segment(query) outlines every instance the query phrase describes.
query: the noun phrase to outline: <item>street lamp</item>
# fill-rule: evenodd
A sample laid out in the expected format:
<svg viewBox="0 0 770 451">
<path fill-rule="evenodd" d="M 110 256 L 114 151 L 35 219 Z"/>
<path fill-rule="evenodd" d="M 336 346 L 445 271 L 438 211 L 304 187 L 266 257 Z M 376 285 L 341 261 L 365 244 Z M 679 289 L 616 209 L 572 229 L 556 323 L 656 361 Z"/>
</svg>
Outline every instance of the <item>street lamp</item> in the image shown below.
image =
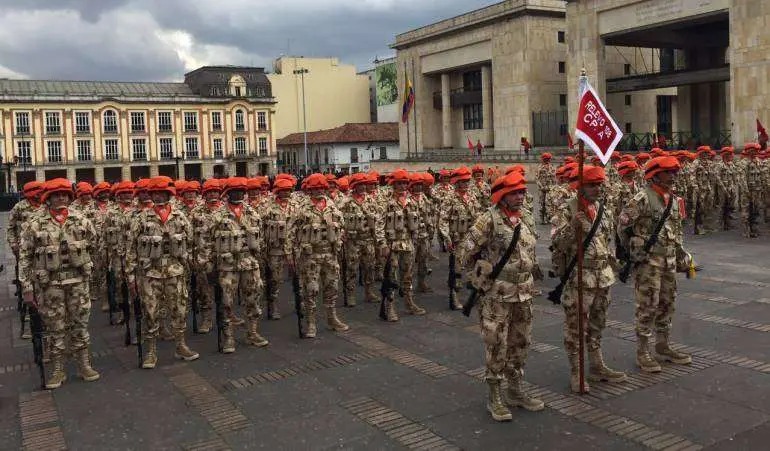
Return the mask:
<svg viewBox="0 0 770 451">
<path fill-rule="evenodd" d="M 304 143 L 305 161 L 306 159 L 305 168 L 305 172 L 307 173 L 309 166 L 308 154 L 307 139 L 306 111 L 305 92 L 304 75 L 310 71 L 305 68 L 301 68 L 293 71 L 295 75 L 299 74 L 301 76 L 302 92 L 303 123 Z"/>
</svg>

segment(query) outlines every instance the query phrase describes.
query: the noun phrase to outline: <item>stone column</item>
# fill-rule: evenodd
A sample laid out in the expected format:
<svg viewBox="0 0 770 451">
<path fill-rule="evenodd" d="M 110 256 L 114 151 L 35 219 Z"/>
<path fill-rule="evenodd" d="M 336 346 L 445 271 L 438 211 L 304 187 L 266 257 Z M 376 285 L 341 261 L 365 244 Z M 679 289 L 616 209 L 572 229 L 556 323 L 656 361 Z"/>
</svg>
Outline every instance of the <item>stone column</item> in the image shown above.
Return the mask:
<svg viewBox="0 0 770 451">
<path fill-rule="evenodd" d="M 494 139 L 492 111 L 492 104 L 493 100 L 492 95 L 492 90 L 491 67 L 486 65 L 481 67 L 482 97 L 482 118 L 484 130 L 484 135 L 483 144 L 486 146 L 494 146 Z"/>
<path fill-rule="evenodd" d="M 99 183 L 103 181 L 104 181 L 104 167 L 101 165 L 96 165 L 95 168 L 94 178 L 95 183 Z"/>
<path fill-rule="evenodd" d="M 441 76 L 441 86 L 442 90 L 441 94 L 442 100 L 442 148 L 452 148 L 451 119 L 450 79 L 449 73 L 443 73 Z"/>
<path fill-rule="evenodd" d="M 151 163 L 150 164 L 150 177 L 157 177 L 159 174 L 159 167 L 158 163 L 153 162 Z"/>
</svg>

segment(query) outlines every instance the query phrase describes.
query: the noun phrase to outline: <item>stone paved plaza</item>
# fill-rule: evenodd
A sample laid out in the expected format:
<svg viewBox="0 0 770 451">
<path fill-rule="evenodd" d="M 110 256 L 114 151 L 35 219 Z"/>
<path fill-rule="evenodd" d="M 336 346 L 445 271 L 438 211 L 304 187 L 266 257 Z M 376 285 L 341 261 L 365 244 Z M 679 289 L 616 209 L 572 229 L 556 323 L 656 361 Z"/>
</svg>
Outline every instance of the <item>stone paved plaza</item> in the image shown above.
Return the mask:
<svg viewBox="0 0 770 451">
<path fill-rule="evenodd" d="M 546 400 L 546 409 L 536 414 L 516 409 L 512 423 L 495 423 L 485 410 L 486 386 L 481 382 L 483 355 L 476 312 L 471 320 L 447 309 L 446 255 L 439 252 L 431 282 L 436 293 L 416 297 L 429 312 L 425 317 L 403 316 L 398 324 L 379 322 L 375 303 L 340 310 L 352 331 L 336 334 L 320 327 L 318 340 L 298 340 L 289 283 L 282 288 L 282 320 L 265 322 L 262 330 L 271 343 L 266 349 L 251 349 L 241 344 L 234 355 L 217 354 L 215 334 L 191 336 L 189 345 L 202 355 L 195 363 L 174 362 L 171 342 L 159 344 L 160 364 L 154 371 L 137 369 L 136 347 L 123 347 L 123 328 L 109 326 L 107 315 L 96 311 L 90 318 L 95 368 L 103 375 L 99 382 L 86 383 L 75 377 L 72 365 L 67 366 L 70 377 L 60 390 L 40 392 L 29 340 L 21 340 L 13 290 L 13 258 L 3 239 L 0 296 L 0 445 L 1 449 L 90 450 L 125 449 L 288 449 L 471 449 L 722 449 L 726 450 L 767 449 L 770 431 L 770 243 L 764 238 L 748 241 L 734 231 L 686 239 L 703 269 L 696 280 L 681 279 L 672 338 L 695 357 L 692 366 L 667 366 L 658 375 L 642 375 L 635 367 L 634 304 L 630 286 L 616 284 L 603 342 L 607 364 L 630 373 L 629 381 L 618 385 L 593 384 L 589 395 L 575 396 L 568 391 L 568 364 L 562 345 L 563 311 L 540 295 L 535 302 L 534 334 L 525 376 L 533 392 Z M 541 265 L 548 267 L 547 243 L 542 239 L 537 249 Z M 541 288 L 545 294 L 556 282 L 549 279 Z M 8 213 L 1 213 L 0 224 L 5 231 Z M 541 236 L 548 236 L 548 228 L 541 225 Z"/>
</svg>

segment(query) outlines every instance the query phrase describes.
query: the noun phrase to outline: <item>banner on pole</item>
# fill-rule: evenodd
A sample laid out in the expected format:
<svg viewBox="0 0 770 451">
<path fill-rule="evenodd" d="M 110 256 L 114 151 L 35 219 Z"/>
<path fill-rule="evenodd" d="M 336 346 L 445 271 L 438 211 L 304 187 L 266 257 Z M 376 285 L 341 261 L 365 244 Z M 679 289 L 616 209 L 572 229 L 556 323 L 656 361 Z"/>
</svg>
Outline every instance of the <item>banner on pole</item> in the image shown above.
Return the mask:
<svg viewBox="0 0 770 451">
<path fill-rule="evenodd" d="M 587 77 L 581 75 L 579 83 L 580 98 L 575 135 L 591 148 L 603 164 L 607 164 L 614 150 L 622 138 L 623 133 L 608 113 L 596 92 L 588 82 Z"/>
</svg>

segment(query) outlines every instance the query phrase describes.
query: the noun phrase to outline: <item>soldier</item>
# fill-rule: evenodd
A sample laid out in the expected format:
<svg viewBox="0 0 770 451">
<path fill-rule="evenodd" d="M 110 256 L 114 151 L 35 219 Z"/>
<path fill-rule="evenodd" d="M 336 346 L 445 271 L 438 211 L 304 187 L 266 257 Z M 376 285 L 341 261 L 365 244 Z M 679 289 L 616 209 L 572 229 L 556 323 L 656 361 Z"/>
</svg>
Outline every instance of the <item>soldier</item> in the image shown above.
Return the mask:
<svg viewBox="0 0 770 451">
<path fill-rule="evenodd" d="M 711 150 L 709 146 L 700 146 L 697 152 L 698 158 L 693 164 L 694 189 L 695 201 L 694 226 L 696 235 L 701 235 L 713 231 L 714 219 L 714 212 L 713 208 L 714 202 L 713 175 L 712 164 L 710 160 L 710 156 Z"/>
<path fill-rule="evenodd" d="M 512 413 L 503 401 L 500 384 L 504 378 L 508 380 L 507 403 L 510 407 L 519 406 L 531 411 L 543 410 L 543 401 L 528 396 L 523 390 L 524 368 L 531 339 L 532 325 L 532 299 L 534 291 L 534 277 L 532 271 L 536 269 L 535 235 L 528 224 L 534 224 L 534 220 L 522 221 L 528 213 L 523 209 L 526 187 L 526 181 L 520 173 L 515 172 L 499 178 L 492 185 L 491 208 L 483 212 L 456 248 L 458 264 L 464 268 L 475 262 L 472 282 L 481 295 L 479 302 L 481 333 L 484 342 L 486 368 L 485 379 L 489 387 L 487 409 L 495 421 L 508 421 L 512 419 Z M 518 232 L 518 241 L 506 262 L 501 261 Z M 489 276 L 496 265 L 503 265 L 502 270 L 496 279 L 490 281 Z M 482 255 L 477 261 L 475 255 Z"/>
<path fill-rule="evenodd" d="M 20 278 L 24 301 L 39 310 L 44 322 L 52 365 L 52 373 L 47 379 L 45 389 L 58 389 L 66 379 L 64 368 L 65 336 L 69 332 L 68 340 L 70 349 L 77 362 L 79 377 L 88 382 L 98 380 L 100 376 L 91 366 L 89 351 L 90 339 L 87 327 L 90 315 L 90 305 L 89 282 L 92 268 L 91 255 L 96 237 L 96 232 L 91 222 L 76 209 L 68 208 L 74 196 L 72 185 L 68 180 L 59 178 L 46 182 L 41 200 L 45 205 L 45 210 L 40 211 L 26 224 L 22 234 L 19 252 L 20 258 Z"/>
<path fill-rule="evenodd" d="M 349 327 L 338 318 L 336 308 L 340 271 L 337 257 L 343 230 L 343 222 L 342 215 L 337 207 L 325 197 L 325 193 L 328 188 L 328 182 L 322 174 L 311 174 L 303 183 L 308 193 L 309 202 L 298 207 L 288 224 L 288 233 L 284 252 L 290 256 L 289 262 L 292 270 L 298 272 L 303 292 L 302 306 L 305 322 L 302 333 L 305 338 L 315 338 L 317 332 L 316 323 L 316 300 L 323 284 L 323 299 L 329 329 L 339 332 L 347 331 Z"/>
<path fill-rule="evenodd" d="M 551 153 L 546 152 L 541 155 L 542 163 L 539 168 L 536 176 L 536 180 L 540 196 L 541 214 L 541 224 L 548 224 L 550 216 L 549 217 L 547 207 L 548 193 L 551 187 L 556 184 L 555 171 L 551 163 L 552 157 Z"/>
<path fill-rule="evenodd" d="M 115 201 L 107 207 L 107 211 L 104 216 L 103 227 L 100 231 L 102 247 L 104 251 L 106 260 L 105 265 L 105 271 L 111 271 L 115 278 L 115 286 L 120 287 L 122 283 L 128 281 L 125 271 L 126 245 L 127 233 L 131 230 L 132 202 L 134 195 L 135 184 L 130 181 L 122 181 L 111 186 L 111 190 Z M 101 310 L 107 312 L 110 308 L 105 296 Z M 118 312 L 118 319 L 117 323 L 121 323 L 122 312 Z"/>
<path fill-rule="evenodd" d="M 249 181 L 244 177 L 235 177 L 225 180 L 222 194 L 226 200 L 224 205 L 213 213 L 210 224 L 200 233 L 198 245 L 200 252 L 198 259 L 201 264 L 205 264 L 205 273 L 211 281 L 216 280 L 222 291 L 222 302 L 224 310 L 223 329 L 224 342 L 222 348 L 222 353 L 233 353 L 235 349 L 234 326 L 232 311 L 238 299 L 245 307 L 248 321 L 247 344 L 257 347 L 266 347 L 269 343 L 259 332 L 259 320 L 263 314 L 261 308 L 264 288 L 259 265 L 263 258 L 264 246 L 264 231 L 262 219 L 257 211 L 244 202 Z"/>
<path fill-rule="evenodd" d="M 69 208 L 77 208 L 88 217 L 87 209 L 88 210 L 92 207 L 93 195 L 93 186 L 87 182 L 81 181 L 76 184 L 75 195 L 75 201 L 71 204 Z"/>
<path fill-rule="evenodd" d="M 672 194 L 672 188 L 680 165 L 675 157 L 668 156 L 651 159 L 645 166 L 645 179 L 651 183 L 636 194 L 623 209 L 618 220 L 618 234 L 624 247 L 635 264 L 634 276 L 636 304 L 636 332 L 638 339 L 637 364 L 643 372 L 661 372 L 661 366 L 649 355 L 649 344 L 654 326 L 657 333 L 655 351 L 667 360 L 679 364 L 691 364 L 691 357 L 670 347 L 669 342 L 676 292 L 676 272 L 684 270 L 693 265 L 692 258 L 683 247 L 682 213 L 684 209 L 684 201 Z M 660 220 L 666 219 L 657 237 L 650 237 Z M 643 249 L 653 244 L 647 252 Z M 664 218 L 667 209 L 670 213 Z"/>
<path fill-rule="evenodd" d="M 743 192 L 741 198 L 741 220 L 743 231 L 743 236 L 747 238 L 755 238 L 759 236 L 758 222 L 765 202 L 765 184 L 767 168 L 762 166 L 765 165 L 757 158 L 760 148 L 759 144 L 753 143 L 746 143 L 744 147 L 744 153 L 746 157 L 741 174 L 743 188 Z"/>
<path fill-rule="evenodd" d="M 477 203 L 485 210 L 489 207 L 490 186 L 484 179 L 484 168 L 478 164 L 473 166 L 472 171 L 473 182 L 470 186 L 470 190 L 476 198 Z"/>
<path fill-rule="evenodd" d="M 159 328 L 159 307 L 164 304 L 170 315 L 173 336 L 176 343 L 175 358 L 190 361 L 198 359 L 200 355 L 188 347 L 185 340 L 188 292 L 184 276 L 189 267 L 191 255 L 192 226 L 184 213 L 170 204 L 170 200 L 176 193 L 173 182 L 169 177 L 160 176 L 151 178 L 147 190 L 150 194 L 153 204 L 153 208 L 141 210 L 132 222 L 126 245 L 126 257 L 125 268 L 130 295 L 132 299 L 140 292 L 146 329 L 141 336 L 146 344 L 142 368 L 151 369 L 157 365 L 157 351 L 156 344 Z"/>
<path fill-rule="evenodd" d="M 249 178 L 247 181 L 247 197 L 249 205 L 259 211 L 262 204 L 268 200 L 269 188 L 269 181 L 264 177 L 258 176 L 253 178 Z"/>
<path fill-rule="evenodd" d="M 454 281 L 454 286 L 450 286 L 450 309 L 459 310 L 462 306 L 457 297 L 459 291 L 461 287 L 461 276 L 456 270 L 452 275 L 455 257 L 455 248 L 463 239 L 466 233 L 481 210 L 481 206 L 476 202 L 476 198 L 468 192 L 471 175 L 467 167 L 462 167 L 454 171 L 451 181 L 455 188 L 452 195 L 446 197 L 440 206 L 441 213 L 438 225 L 439 232 L 443 243 L 450 253 L 450 282 Z"/>
<path fill-rule="evenodd" d="M 418 231 L 419 213 L 419 208 L 416 202 L 408 195 L 409 173 L 403 169 L 396 169 L 391 175 L 390 184 L 393 190 L 392 194 L 384 200 L 382 214 L 384 218 L 385 245 L 380 251 L 390 262 L 390 273 L 383 275 L 394 282 L 398 280 L 408 313 L 416 315 L 423 315 L 427 312 L 415 303 L 413 297 L 413 291 L 414 241 L 414 237 Z M 395 305 L 395 289 L 390 289 L 387 294 L 386 303 L 386 321 L 395 322 L 399 320 Z"/>
<path fill-rule="evenodd" d="M 620 181 L 617 196 L 617 201 L 614 206 L 613 217 L 617 218 L 624 205 L 626 205 L 636 194 L 642 187 L 637 184 L 639 168 L 638 164 L 634 161 L 623 161 L 617 166 L 617 170 L 620 177 Z"/>
<path fill-rule="evenodd" d="M 267 264 L 269 269 L 267 273 L 269 289 L 267 293 L 267 301 L 268 319 L 277 320 L 281 318 L 280 310 L 278 306 L 278 297 L 280 286 L 284 279 L 285 266 L 289 255 L 285 254 L 288 232 L 288 223 L 292 216 L 293 208 L 289 200 L 294 187 L 293 178 L 276 178 L 273 187 L 272 201 L 266 202 L 263 206 L 263 221 L 267 232 L 266 239 Z"/>
<path fill-rule="evenodd" d="M 181 188 L 177 187 L 177 192 L 180 197 L 180 206 L 183 212 L 189 219 L 191 211 L 200 204 L 199 194 L 201 190 L 200 182 L 192 180 L 194 181 L 186 181 Z M 191 249 L 194 254 L 195 250 Z"/>
<path fill-rule="evenodd" d="M 719 214 L 719 219 L 722 226 L 722 230 L 726 231 L 730 229 L 731 221 L 734 211 L 737 211 L 739 200 L 739 191 L 738 170 L 733 160 L 734 156 L 734 151 L 733 147 L 726 146 L 721 149 L 720 154 L 722 159 L 715 164 L 717 188 L 716 197 L 716 207 Z"/>
<path fill-rule="evenodd" d="M 435 207 L 433 203 L 424 193 L 426 186 L 430 186 L 426 180 L 426 175 L 432 182 L 432 176 L 427 173 L 414 173 L 410 175 L 409 189 L 412 199 L 417 203 L 419 212 L 418 221 L 418 230 L 415 236 L 414 242 L 415 252 L 415 263 L 417 275 L 417 292 L 428 293 L 433 291 L 426 281 L 427 276 L 431 273 L 427 265 L 430 256 L 432 237 L 435 232 L 435 224 L 434 219 L 436 215 Z M 475 193 L 477 200 L 481 193 L 480 188 L 474 184 Z"/>
<path fill-rule="evenodd" d="M 215 215 L 222 206 L 221 198 L 222 186 L 219 179 L 210 179 L 205 181 L 202 187 L 203 202 L 192 210 L 190 217 L 191 224 L 193 228 L 193 243 L 201 243 L 201 236 L 213 221 Z M 194 269 L 198 275 L 196 279 L 199 309 L 201 314 L 201 322 L 198 328 L 198 333 L 205 334 L 210 332 L 213 325 L 214 291 L 215 287 L 209 282 L 208 271 L 209 256 L 199 251 L 194 257 L 193 262 Z"/>
<path fill-rule="evenodd" d="M 369 180 L 365 173 L 355 173 L 349 179 L 352 190 L 350 197 L 340 204 L 339 208 L 343 216 L 345 229 L 345 264 L 347 271 L 344 275 L 344 288 L 349 305 L 355 305 L 355 289 L 359 270 L 364 287 L 365 301 L 370 302 L 377 302 L 377 293 L 374 285 L 375 275 L 374 263 L 377 259 L 377 252 L 384 244 L 384 234 L 380 217 L 374 199 L 366 195 L 366 186 Z"/>
<path fill-rule="evenodd" d="M 571 259 L 577 255 L 576 229 L 582 230 L 581 241 L 586 238 L 595 221 L 599 221 L 596 231 L 589 244 L 584 250 L 583 275 L 583 311 L 579 313 L 577 304 L 578 292 L 577 279 L 578 273 L 576 268 L 569 274 L 558 274 L 568 278 L 560 301 L 565 310 L 564 343 L 570 365 L 570 387 L 573 392 L 580 393 L 579 370 L 579 347 L 578 314 L 582 314 L 587 325 L 585 336 L 590 364 L 588 380 L 595 381 L 621 382 L 627 379 L 625 374 L 611 369 L 604 364 L 601 348 L 601 334 L 606 324 L 606 319 L 610 301 L 610 289 L 615 280 L 613 269 L 617 264 L 611 251 L 611 241 L 614 234 L 612 209 L 606 206 L 600 208 L 599 201 L 602 185 L 605 181 L 605 170 L 597 166 L 585 166 L 583 172 L 583 186 L 576 181 L 571 188 L 582 190 L 583 200 L 582 209 L 578 204 L 578 199 L 574 198 L 563 204 L 557 216 L 552 245 Z M 599 218 L 600 209 L 604 212 Z M 584 390 L 589 391 L 587 383 Z"/>
</svg>

